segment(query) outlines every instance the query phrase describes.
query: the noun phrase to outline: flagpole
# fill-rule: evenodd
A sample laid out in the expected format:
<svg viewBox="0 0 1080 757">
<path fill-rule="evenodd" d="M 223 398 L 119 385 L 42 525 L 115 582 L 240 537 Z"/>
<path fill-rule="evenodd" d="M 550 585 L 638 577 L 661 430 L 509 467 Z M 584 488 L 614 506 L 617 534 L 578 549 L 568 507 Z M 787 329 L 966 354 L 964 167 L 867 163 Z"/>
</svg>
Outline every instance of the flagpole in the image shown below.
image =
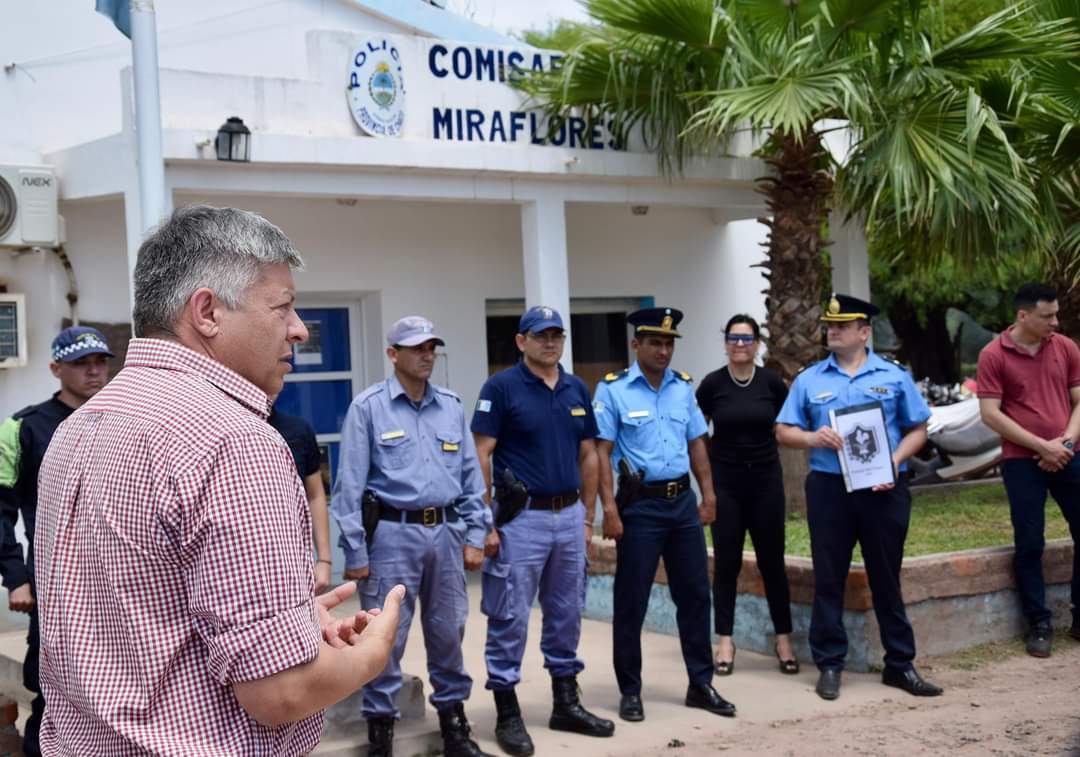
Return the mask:
<svg viewBox="0 0 1080 757">
<path fill-rule="evenodd" d="M 130 0 L 130 10 L 137 151 L 137 159 L 140 193 L 141 228 L 144 234 L 160 223 L 170 209 L 171 204 L 166 196 L 165 187 L 159 83 L 159 71 L 156 30 L 156 18 L 153 0 Z"/>
</svg>

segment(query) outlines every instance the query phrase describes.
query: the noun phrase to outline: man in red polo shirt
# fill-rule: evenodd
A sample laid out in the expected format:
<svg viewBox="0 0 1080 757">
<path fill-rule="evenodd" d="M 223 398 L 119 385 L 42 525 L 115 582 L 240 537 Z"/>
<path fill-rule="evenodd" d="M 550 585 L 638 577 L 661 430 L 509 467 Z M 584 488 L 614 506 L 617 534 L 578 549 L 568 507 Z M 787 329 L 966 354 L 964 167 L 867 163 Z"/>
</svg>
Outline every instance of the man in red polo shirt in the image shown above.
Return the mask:
<svg viewBox="0 0 1080 757">
<path fill-rule="evenodd" d="M 1069 524 L 1074 543 L 1071 597 L 1073 620 L 1070 635 L 1080 640 L 1080 552 L 1074 549 L 1080 530 L 1080 458 L 1074 455 L 1074 445 L 1080 438 L 1080 348 L 1070 339 L 1056 332 L 1058 307 L 1056 291 L 1045 284 L 1027 283 L 1020 287 L 1014 300 L 1017 321 L 979 353 L 977 379 L 982 421 L 1003 437 L 1003 477 L 1009 500 L 1015 547 L 1014 565 L 1021 607 L 1029 628 L 1025 638 L 1028 653 L 1036 657 L 1050 657 L 1052 635 L 1051 612 L 1046 605 L 1041 561 L 1044 545 L 1046 492 L 1053 495 Z"/>
</svg>

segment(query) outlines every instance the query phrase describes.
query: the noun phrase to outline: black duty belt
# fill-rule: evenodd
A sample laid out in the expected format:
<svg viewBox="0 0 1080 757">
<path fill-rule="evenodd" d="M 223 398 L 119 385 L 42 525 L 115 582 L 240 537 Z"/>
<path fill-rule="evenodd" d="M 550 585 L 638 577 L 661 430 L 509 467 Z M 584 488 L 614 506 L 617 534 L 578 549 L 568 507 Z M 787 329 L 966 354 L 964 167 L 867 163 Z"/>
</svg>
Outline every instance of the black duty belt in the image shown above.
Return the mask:
<svg viewBox="0 0 1080 757">
<path fill-rule="evenodd" d="M 425 508 L 416 510 L 401 510 L 381 503 L 379 511 L 380 520 L 411 524 L 417 524 L 432 528 L 445 522 L 456 522 L 459 518 L 456 508 L 451 505 Z"/>
<path fill-rule="evenodd" d="M 528 504 L 528 509 L 537 510 L 548 510 L 557 511 L 575 505 L 579 499 L 579 492 L 575 490 L 567 493 L 544 497 L 530 497 Z"/>
<path fill-rule="evenodd" d="M 665 481 L 658 481 L 646 482 L 641 488 L 638 498 L 659 498 L 672 500 L 690 488 L 690 479 L 689 474 L 684 474 L 681 478 Z"/>
</svg>

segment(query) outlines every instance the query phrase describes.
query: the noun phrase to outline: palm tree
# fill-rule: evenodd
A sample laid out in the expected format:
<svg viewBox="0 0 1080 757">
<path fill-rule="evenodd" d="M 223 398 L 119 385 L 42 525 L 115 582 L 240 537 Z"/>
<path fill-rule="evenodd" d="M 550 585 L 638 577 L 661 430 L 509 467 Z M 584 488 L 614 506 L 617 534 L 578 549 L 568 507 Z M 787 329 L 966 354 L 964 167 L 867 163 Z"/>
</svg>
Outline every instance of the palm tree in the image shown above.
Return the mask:
<svg viewBox="0 0 1080 757">
<path fill-rule="evenodd" d="M 904 239 L 903 254 L 928 266 L 948 255 L 962 261 L 996 253 L 998 239 L 1021 239 L 1044 247 L 1052 235 L 1037 214 L 1046 204 L 1037 191 L 1032 165 L 1016 151 L 1005 116 L 982 95 L 1028 64 L 1059 62 L 1077 54 L 1080 37 L 1065 20 L 1040 18 L 1025 4 L 989 16 L 964 33 L 946 40 L 939 2 L 928 0 L 587 0 L 588 12 L 599 25 L 588 28 L 559 73 L 527 79 L 525 86 L 556 123 L 574 111 L 611 121 L 620 140 L 639 133 L 656 151 L 663 170 L 676 174 L 691 156 L 722 153 L 732 135 L 746 129 L 766 136 L 758 152 L 771 171 L 757 183 L 771 217 L 760 219 L 768 228 L 766 311 L 770 363 L 787 378 L 819 356 L 819 314 L 827 272 L 822 254 L 828 244 L 827 216 L 834 208 L 865 224 L 868 235 Z M 825 148 L 825 135 L 839 120 L 853 139 L 847 161 L 839 165 Z"/>
</svg>

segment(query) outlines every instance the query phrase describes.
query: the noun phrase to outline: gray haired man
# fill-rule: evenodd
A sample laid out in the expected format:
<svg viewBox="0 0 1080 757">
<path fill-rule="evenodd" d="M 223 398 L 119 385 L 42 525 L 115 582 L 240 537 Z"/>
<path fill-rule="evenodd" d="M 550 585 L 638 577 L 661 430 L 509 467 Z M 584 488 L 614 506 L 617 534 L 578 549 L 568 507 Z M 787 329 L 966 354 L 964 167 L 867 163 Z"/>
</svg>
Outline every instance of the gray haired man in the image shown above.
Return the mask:
<svg viewBox="0 0 1080 757">
<path fill-rule="evenodd" d="M 296 292 L 291 271 L 303 263 L 287 236 L 265 219 L 244 211 L 201 206 L 179 209 L 141 245 L 135 272 L 134 332 L 122 372 L 58 428 L 40 471 L 36 567 L 42 630 L 42 685 L 48 706 L 40 732 L 44 754 L 307 754 L 319 742 L 322 709 L 355 691 L 383 669 L 393 643 L 403 589 L 389 591 L 385 607 L 337 621 L 327 612 L 354 591 L 351 584 L 314 598 L 309 507 L 288 446 L 266 422 L 270 397 L 280 392 L 293 347 L 308 336 L 293 307 Z"/>
</svg>

